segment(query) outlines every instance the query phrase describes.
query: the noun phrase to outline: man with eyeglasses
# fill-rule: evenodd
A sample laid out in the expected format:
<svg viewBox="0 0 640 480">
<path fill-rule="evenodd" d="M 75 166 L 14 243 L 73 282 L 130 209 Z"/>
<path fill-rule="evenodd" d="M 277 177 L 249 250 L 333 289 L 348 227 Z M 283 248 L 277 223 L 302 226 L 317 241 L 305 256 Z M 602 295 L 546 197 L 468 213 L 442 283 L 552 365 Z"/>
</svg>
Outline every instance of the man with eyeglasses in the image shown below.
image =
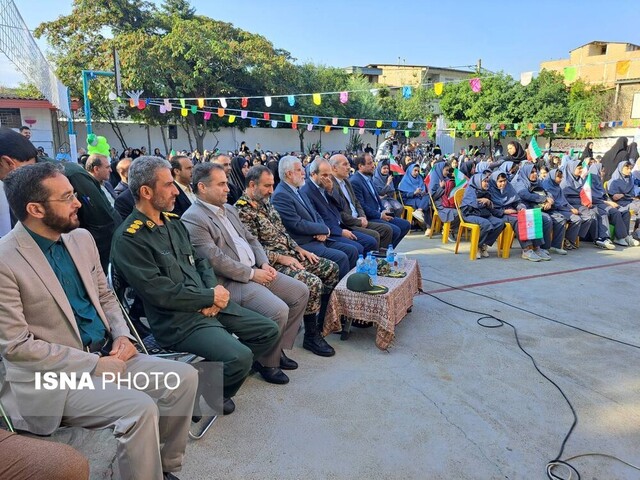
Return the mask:
<svg viewBox="0 0 640 480">
<path fill-rule="evenodd" d="M 87 231 L 79 227 L 79 212 L 83 207 L 60 165 L 44 162 L 17 168 L 3 179 L 10 207 L 19 221 L 11 232 L 0 240 L 0 290 L 4 293 L 0 306 L 0 350 L 6 369 L 6 378 L 0 396 L 16 428 L 40 435 L 50 435 L 61 425 L 76 426 L 92 429 L 112 428 L 117 441 L 120 479 L 177 479 L 174 474 L 182 465 L 198 382 L 196 369 L 186 364 L 138 354 L 114 294 L 108 288 L 95 243 Z M 66 385 L 61 381 L 43 387 L 39 379 L 52 374 L 56 377 L 86 378 L 87 384 Z M 127 376 L 143 381 L 126 381 Z M 146 381 L 155 377 L 165 381 Z"/>
<path fill-rule="evenodd" d="M 72 162 L 61 162 L 64 167 L 64 173 L 73 187 L 83 207 L 79 210 L 78 215 L 80 226 L 90 232 L 96 242 L 103 271 L 107 271 L 113 233 L 122 220 L 120 216 L 111 205 L 106 196 L 102 191 L 99 182 L 94 178 L 79 164 Z M 27 138 L 8 128 L 0 128 L 0 180 L 4 179 L 11 171 L 24 166 L 38 162 L 45 162 L 48 160 L 37 158 L 38 152 L 31 142 Z M 10 224 L 15 226 L 16 220 L 12 215 Z"/>
</svg>

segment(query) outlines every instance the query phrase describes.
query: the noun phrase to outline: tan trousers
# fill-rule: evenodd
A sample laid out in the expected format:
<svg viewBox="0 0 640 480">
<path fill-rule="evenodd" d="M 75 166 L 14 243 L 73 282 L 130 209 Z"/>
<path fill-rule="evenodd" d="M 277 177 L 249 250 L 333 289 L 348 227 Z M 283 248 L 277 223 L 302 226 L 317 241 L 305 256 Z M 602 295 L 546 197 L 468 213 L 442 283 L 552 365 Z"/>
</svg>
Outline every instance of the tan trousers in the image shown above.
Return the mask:
<svg viewBox="0 0 640 480">
<path fill-rule="evenodd" d="M 34 438 L 29 436 L 16 434 L 0 429 L 0 479 L 23 480 L 89 480 L 89 464 L 87 459 L 81 454 L 68 445 Z"/>
<path fill-rule="evenodd" d="M 175 373 L 180 380 L 179 386 L 173 390 L 165 387 L 165 381 L 172 389 L 176 385 L 175 376 L 162 378 L 159 389 L 154 382 L 142 390 L 131 389 L 107 383 L 104 389 L 102 379 L 94 376 L 95 390 L 69 391 L 63 415 L 62 424 L 93 429 L 111 428 L 118 442 L 117 455 L 121 480 L 162 480 L 164 472 L 178 472 L 182 465 L 198 382 L 197 371 L 188 364 L 138 354 L 127 362 L 127 371 L 132 375 L 139 372 Z M 145 377 L 140 376 L 139 384 L 143 384 Z"/>
</svg>

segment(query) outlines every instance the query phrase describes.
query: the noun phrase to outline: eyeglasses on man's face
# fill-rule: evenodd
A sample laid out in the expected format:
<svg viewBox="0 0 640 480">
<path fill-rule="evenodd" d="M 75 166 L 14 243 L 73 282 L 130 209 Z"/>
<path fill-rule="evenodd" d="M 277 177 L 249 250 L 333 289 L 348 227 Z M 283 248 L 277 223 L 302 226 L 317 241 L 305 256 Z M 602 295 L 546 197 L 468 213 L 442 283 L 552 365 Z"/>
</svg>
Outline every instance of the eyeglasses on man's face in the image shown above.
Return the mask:
<svg viewBox="0 0 640 480">
<path fill-rule="evenodd" d="M 78 199 L 78 194 L 77 192 L 73 192 L 66 195 L 62 198 L 58 199 L 48 199 L 41 203 L 52 202 L 56 202 L 71 203 L 76 200 Z"/>
</svg>

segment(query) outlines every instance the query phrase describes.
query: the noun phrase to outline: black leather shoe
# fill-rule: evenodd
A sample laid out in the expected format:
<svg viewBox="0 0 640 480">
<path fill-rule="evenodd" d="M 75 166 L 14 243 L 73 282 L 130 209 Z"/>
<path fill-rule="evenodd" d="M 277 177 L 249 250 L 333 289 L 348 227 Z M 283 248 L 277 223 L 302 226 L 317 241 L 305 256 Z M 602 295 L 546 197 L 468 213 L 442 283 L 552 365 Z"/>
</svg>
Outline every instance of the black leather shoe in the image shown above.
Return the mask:
<svg viewBox="0 0 640 480">
<path fill-rule="evenodd" d="M 303 348 L 310 351 L 316 355 L 326 357 L 330 357 L 335 355 L 335 350 L 318 334 L 312 336 L 305 336 L 303 343 Z"/>
<path fill-rule="evenodd" d="M 169 472 L 163 472 L 163 480 L 179 480 L 179 478 L 173 474 Z"/>
<path fill-rule="evenodd" d="M 286 355 L 283 350 L 282 352 L 281 350 L 280 363 L 280 368 L 283 370 L 294 370 L 298 368 L 298 363 L 295 361 L 286 356 Z"/>
<path fill-rule="evenodd" d="M 224 415 L 228 415 L 234 412 L 236 407 L 235 404 L 231 398 L 225 398 L 223 402 L 223 413 Z"/>
<path fill-rule="evenodd" d="M 289 382 L 288 376 L 282 372 L 282 370 L 278 367 L 266 367 L 258 362 L 254 362 L 253 367 L 255 371 L 259 372 L 263 379 L 269 383 L 276 384 L 285 384 Z"/>
</svg>

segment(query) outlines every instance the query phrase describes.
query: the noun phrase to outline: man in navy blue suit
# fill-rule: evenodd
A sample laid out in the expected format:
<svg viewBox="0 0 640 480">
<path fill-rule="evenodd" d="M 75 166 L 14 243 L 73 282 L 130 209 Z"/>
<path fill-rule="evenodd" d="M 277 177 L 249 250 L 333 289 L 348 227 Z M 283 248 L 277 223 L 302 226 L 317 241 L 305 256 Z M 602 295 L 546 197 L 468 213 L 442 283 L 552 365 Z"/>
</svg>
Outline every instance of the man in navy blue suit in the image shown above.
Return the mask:
<svg viewBox="0 0 640 480">
<path fill-rule="evenodd" d="M 372 177 L 374 170 L 373 158 L 369 153 L 356 158 L 354 162 L 357 171 L 350 177 L 350 181 L 357 198 L 365 212 L 367 218 L 369 222 L 378 223 L 385 223 L 391 227 L 393 231 L 393 238 L 392 243 L 395 248 L 409 231 L 411 226 L 409 222 L 403 219 L 394 217 L 385 210 L 376 192 L 372 182 Z"/>
<path fill-rule="evenodd" d="M 309 165 L 310 179 L 300 189 L 310 200 L 316 210 L 330 230 L 330 239 L 351 245 L 357 248 L 359 254 L 367 255 L 366 253 L 377 249 L 377 242 L 375 238 L 362 232 L 353 232 L 342 225 L 341 220 L 341 209 L 332 195 L 333 186 L 331 165 L 326 159 L 318 158 Z"/>
<path fill-rule="evenodd" d="M 278 166 L 280 181 L 272 196 L 272 204 L 278 212 L 287 231 L 296 242 L 307 250 L 317 255 L 331 260 L 338 264 L 340 272 L 340 278 L 344 277 L 355 265 L 358 257 L 358 250 L 354 246 L 343 243 L 336 242 L 330 238 L 330 230 L 315 209 L 307 196 L 298 190 L 305 184 L 304 171 L 301 162 L 296 156 L 285 156 L 280 159 Z"/>
</svg>

